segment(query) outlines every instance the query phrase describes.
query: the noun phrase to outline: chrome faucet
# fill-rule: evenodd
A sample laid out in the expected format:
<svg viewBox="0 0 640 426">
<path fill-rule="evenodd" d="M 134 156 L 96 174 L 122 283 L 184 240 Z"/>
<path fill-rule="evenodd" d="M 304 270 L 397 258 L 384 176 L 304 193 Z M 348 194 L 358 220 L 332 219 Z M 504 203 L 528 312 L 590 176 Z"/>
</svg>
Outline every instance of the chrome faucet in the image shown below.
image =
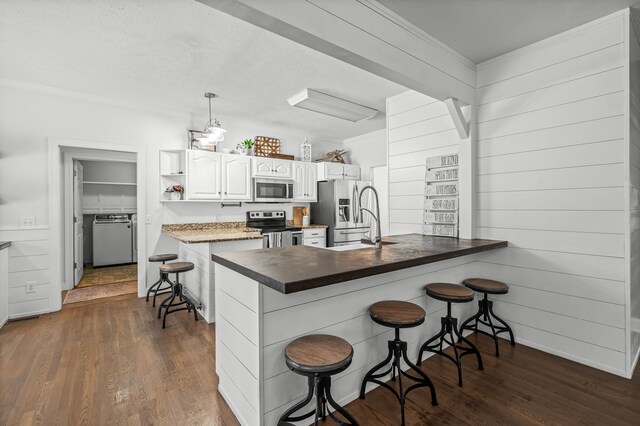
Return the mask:
<svg viewBox="0 0 640 426">
<path fill-rule="evenodd" d="M 362 211 L 366 211 L 373 217 L 376 223 L 376 236 L 371 238 L 371 244 L 375 245 L 376 249 L 382 248 L 381 234 L 380 221 L 380 214 L 378 194 L 376 189 L 372 185 L 368 185 L 361 189 L 359 196 L 360 214 L 362 216 Z M 375 196 L 376 214 L 375 214 L 370 210 L 366 208 L 362 207 L 362 194 L 368 189 L 372 190 Z"/>
</svg>

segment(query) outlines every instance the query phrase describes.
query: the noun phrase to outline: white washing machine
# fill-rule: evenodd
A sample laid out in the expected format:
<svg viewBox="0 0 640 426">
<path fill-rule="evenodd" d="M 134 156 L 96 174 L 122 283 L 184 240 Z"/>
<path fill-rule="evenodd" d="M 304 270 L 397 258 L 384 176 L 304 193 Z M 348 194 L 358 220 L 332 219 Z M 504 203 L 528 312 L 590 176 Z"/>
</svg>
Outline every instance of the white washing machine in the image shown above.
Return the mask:
<svg viewBox="0 0 640 426">
<path fill-rule="evenodd" d="M 102 214 L 95 216 L 93 224 L 93 266 L 103 266 L 119 264 L 127 264 L 132 262 L 132 223 L 127 214 Z"/>
</svg>

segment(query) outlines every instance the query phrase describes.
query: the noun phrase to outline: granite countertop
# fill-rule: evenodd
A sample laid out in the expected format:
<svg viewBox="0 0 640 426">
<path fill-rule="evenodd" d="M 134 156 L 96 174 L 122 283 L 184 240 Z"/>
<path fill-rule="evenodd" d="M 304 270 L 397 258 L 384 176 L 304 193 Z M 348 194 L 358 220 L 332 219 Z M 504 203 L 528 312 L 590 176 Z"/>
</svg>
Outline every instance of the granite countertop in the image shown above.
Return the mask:
<svg viewBox="0 0 640 426">
<path fill-rule="evenodd" d="M 172 237 L 182 242 L 190 244 L 195 243 L 207 243 L 257 239 L 263 238 L 259 230 L 254 228 L 247 228 L 244 222 L 215 222 L 211 223 L 201 223 L 162 225 L 162 233 Z"/>
<path fill-rule="evenodd" d="M 11 246 L 11 242 L 9 241 L 0 241 L 0 250 L 7 248 Z"/>
<path fill-rule="evenodd" d="M 383 238 L 388 245 L 384 245 L 382 249 L 368 248 L 341 251 L 303 246 L 275 248 L 262 250 L 258 256 L 253 250 L 230 253 L 218 253 L 212 255 L 212 260 L 282 293 L 287 294 L 365 277 L 408 268 L 508 246 L 507 241 L 500 241 L 476 239 L 472 240 L 411 234 Z M 302 267 L 292 267 L 292 265 L 302 265 Z"/>
</svg>

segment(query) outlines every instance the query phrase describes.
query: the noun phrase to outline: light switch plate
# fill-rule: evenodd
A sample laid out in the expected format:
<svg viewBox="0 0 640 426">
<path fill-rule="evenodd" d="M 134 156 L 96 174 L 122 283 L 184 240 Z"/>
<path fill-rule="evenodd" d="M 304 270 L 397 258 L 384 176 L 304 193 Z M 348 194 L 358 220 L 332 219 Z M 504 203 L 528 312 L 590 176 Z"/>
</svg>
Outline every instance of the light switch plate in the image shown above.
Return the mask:
<svg viewBox="0 0 640 426">
<path fill-rule="evenodd" d="M 145 218 L 145 223 L 147 224 L 151 224 L 152 222 L 151 215 L 146 215 Z"/>
</svg>

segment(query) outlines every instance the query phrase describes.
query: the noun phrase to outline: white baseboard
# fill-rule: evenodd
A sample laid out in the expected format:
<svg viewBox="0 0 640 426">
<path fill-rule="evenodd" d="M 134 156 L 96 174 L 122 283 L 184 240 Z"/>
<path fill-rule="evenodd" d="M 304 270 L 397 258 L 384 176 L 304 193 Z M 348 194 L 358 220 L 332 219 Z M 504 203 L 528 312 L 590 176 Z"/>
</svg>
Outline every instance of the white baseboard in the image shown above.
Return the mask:
<svg viewBox="0 0 640 426">
<path fill-rule="evenodd" d="M 606 365 L 601 364 L 579 357 L 542 345 L 522 339 L 516 338 L 516 343 L 529 347 L 563 358 L 576 362 L 583 365 L 610 373 L 621 377 L 628 378 L 627 373 L 623 370 L 616 369 Z"/>
<path fill-rule="evenodd" d="M 1 321 L 0 323 L 0 329 L 7 323 L 9 318 L 8 317 Z"/>
<path fill-rule="evenodd" d="M 47 314 L 53 312 L 49 309 L 45 309 L 43 310 L 28 312 L 21 313 L 17 315 L 11 315 L 9 316 L 9 320 L 14 320 L 23 318 L 28 317 L 33 317 L 45 314 Z"/>
</svg>

